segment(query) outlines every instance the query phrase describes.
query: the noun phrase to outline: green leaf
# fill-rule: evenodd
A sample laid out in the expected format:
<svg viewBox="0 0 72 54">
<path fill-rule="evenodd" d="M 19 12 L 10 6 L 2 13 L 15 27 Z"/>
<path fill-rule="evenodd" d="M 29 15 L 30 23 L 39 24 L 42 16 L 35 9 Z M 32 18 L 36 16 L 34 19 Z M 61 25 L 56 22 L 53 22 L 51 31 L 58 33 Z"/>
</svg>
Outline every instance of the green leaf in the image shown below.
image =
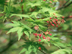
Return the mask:
<svg viewBox="0 0 72 54">
<path fill-rule="evenodd" d="M 20 39 L 23 34 L 23 28 L 21 26 L 17 32 L 18 36 L 18 40 L 20 40 Z"/>
<path fill-rule="evenodd" d="M 40 6 L 41 4 L 41 2 L 36 2 L 38 3 L 28 3 L 28 5 L 30 5 L 32 7 L 36 6 Z"/>
<path fill-rule="evenodd" d="M 16 27 L 11 29 L 7 32 L 7 34 L 11 32 L 16 32 L 19 28 L 20 27 Z"/>
<path fill-rule="evenodd" d="M 18 16 L 22 18 L 22 17 L 29 18 L 30 18 L 30 16 L 25 14 L 13 14 L 9 17 L 14 16 Z"/>
<path fill-rule="evenodd" d="M 30 36 L 28 31 L 24 31 L 25 34 L 29 37 Z"/>
<path fill-rule="evenodd" d="M 71 53 L 72 50 L 68 49 L 60 49 L 50 54 L 66 54 L 67 51 L 68 54 L 72 54 Z"/>
<path fill-rule="evenodd" d="M 31 44 L 28 48 L 28 52 L 31 53 L 32 52 L 32 48 Z"/>
<path fill-rule="evenodd" d="M 19 54 L 23 53 L 23 52 L 27 51 L 24 47 Z"/>
<path fill-rule="evenodd" d="M 33 52 L 36 54 L 37 54 L 37 48 L 35 47 L 33 47 Z"/>
<path fill-rule="evenodd" d="M 33 16 L 37 17 L 38 12 L 34 12 L 29 16 L 33 17 Z"/>
</svg>

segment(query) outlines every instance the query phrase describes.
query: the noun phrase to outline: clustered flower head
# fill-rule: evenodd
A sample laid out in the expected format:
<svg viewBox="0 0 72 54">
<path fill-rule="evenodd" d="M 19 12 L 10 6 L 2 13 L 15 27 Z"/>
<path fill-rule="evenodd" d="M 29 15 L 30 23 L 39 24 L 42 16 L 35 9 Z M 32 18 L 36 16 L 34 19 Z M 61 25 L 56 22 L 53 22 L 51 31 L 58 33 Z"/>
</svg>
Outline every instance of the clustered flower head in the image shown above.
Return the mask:
<svg viewBox="0 0 72 54">
<path fill-rule="evenodd" d="M 55 27 L 53 26 L 58 27 L 59 24 L 60 26 L 60 24 L 65 22 L 64 18 L 66 17 L 62 16 L 62 19 L 57 19 L 57 17 L 55 13 L 52 14 L 56 17 L 54 18 L 50 17 L 50 20 L 45 22 L 49 23 L 48 24 L 48 26 L 52 26 Z"/>
<path fill-rule="evenodd" d="M 41 42 L 41 38 L 44 40 L 50 41 L 51 38 L 47 36 L 44 36 L 48 34 L 51 36 L 53 35 L 50 33 L 50 30 L 49 32 L 47 31 L 44 33 L 45 35 L 34 33 L 32 34 L 36 37 L 39 37 L 38 41 Z"/>
</svg>

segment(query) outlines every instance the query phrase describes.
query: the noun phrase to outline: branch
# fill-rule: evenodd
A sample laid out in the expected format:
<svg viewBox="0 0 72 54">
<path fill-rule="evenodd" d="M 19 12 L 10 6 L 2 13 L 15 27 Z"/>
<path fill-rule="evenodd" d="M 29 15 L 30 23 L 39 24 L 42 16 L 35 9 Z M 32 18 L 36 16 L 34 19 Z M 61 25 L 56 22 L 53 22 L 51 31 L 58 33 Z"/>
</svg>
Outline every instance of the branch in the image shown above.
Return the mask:
<svg viewBox="0 0 72 54">
<path fill-rule="evenodd" d="M 59 10 L 65 8 L 66 8 L 72 4 L 72 0 L 69 4 L 65 5 L 67 2 L 61 7 L 56 10 Z"/>
<path fill-rule="evenodd" d="M 71 0 L 67 0 L 65 4 L 62 5 L 64 6 Z"/>
</svg>

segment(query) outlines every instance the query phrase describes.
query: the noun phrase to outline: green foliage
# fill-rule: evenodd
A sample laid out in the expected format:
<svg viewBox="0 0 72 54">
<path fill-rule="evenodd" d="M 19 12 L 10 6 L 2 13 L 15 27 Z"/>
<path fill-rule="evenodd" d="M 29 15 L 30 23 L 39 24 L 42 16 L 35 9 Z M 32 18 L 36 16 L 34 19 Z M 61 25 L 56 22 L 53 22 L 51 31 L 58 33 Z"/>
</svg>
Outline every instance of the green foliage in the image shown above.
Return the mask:
<svg viewBox="0 0 72 54">
<path fill-rule="evenodd" d="M 19 22 L 13 21 L 14 22 L 8 25 L 10 25 L 14 27 L 8 31 L 7 34 L 11 32 L 16 32 L 16 30 L 18 35 L 18 39 L 19 41 L 24 32 L 29 38 L 29 34 L 33 31 L 32 29 L 28 27 L 24 24 L 18 21 Z M 27 31 L 32 31 L 30 33 Z"/>
<path fill-rule="evenodd" d="M 71 52 L 72 50 L 68 49 L 68 50 L 64 48 L 68 48 L 66 47 L 69 46 L 70 48 L 71 44 L 71 43 L 68 45 L 67 44 L 65 45 L 60 38 L 60 37 L 59 38 L 57 34 L 56 36 L 53 32 L 53 28 L 54 29 L 56 28 L 58 31 L 60 27 L 61 28 L 63 29 L 60 29 L 60 32 L 62 30 L 66 31 L 68 29 L 72 29 L 71 26 L 72 28 L 71 24 L 72 26 L 72 20 L 68 20 L 66 23 L 62 17 L 63 15 L 67 15 L 69 12 L 70 10 L 71 12 L 71 8 L 70 7 L 68 11 L 68 9 L 60 10 L 63 12 L 61 12 L 55 9 L 58 8 L 54 5 L 57 1 L 58 3 L 58 0 L 52 1 L 54 0 L 44 0 L 46 1 L 42 0 L 23 0 L 22 2 L 20 1 L 16 2 L 18 1 L 14 1 L 17 3 L 12 3 L 15 2 L 11 0 L 5 5 L 4 6 L 4 11 L 2 12 L 0 12 L 1 13 L 5 15 L 1 16 L 0 15 L 0 19 L 4 21 L 7 21 L 8 23 L 7 27 L 8 26 L 11 26 L 10 30 L 6 33 L 8 34 L 13 32 L 17 32 L 18 38 L 18 40 L 20 40 L 22 36 L 24 38 L 22 38 L 25 42 L 23 43 L 26 43 L 22 46 L 23 48 L 19 54 L 26 52 L 25 53 L 25 54 L 29 54 L 33 52 L 36 54 L 37 54 L 37 53 L 39 49 L 40 46 L 41 48 L 41 50 L 46 51 L 44 52 L 49 53 L 45 47 L 44 48 L 44 44 L 48 46 L 49 47 L 53 46 L 52 45 L 57 47 L 60 49 L 50 54 L 66 54 L 66 52 L 69 54 L 71 54 L 72 52 Z M 0 24 L 1 25 L 0 27 L 5 25 Z M 65 22 L 65 24 L 61 24 L 63 23 Z M 49 32 L 46 34 L 44 33 Z M 35 35 L 33 34 L 36 33 Z M 19 20 L 20 18 L 20 22 Z M 63 35 L 59 35 L 61 36 Z M 58 4 L 57 5 L 58 7 Z M 47 22 L 48 21 L 50 22 Z M 44 37 L 46 38 L 43 38 Z M 61 49 L 62 48 L 64 49 Z"/>
<path fill-rule="evenodd" d="M 60 49 L 50 54 L 67 54 L 65 53 L 70 54 L 72 53 L 72 50 L 68 49 Z"/>
<path fill-rule="evenodd" d="M 20 54 L 24 52 L 27 54 L 27 53 L 30 54 L 31 52 L 35 52 L 33 53 L 37 54 L 37 52 L 40 46 L 41 48 L 41 49 L 47 52 L 47 49 L 42 45 L 37 42 L 29 41 L 25 42 L 25 44 L 21 47 L 25 47 L 21 50 Z"/>
</svg>

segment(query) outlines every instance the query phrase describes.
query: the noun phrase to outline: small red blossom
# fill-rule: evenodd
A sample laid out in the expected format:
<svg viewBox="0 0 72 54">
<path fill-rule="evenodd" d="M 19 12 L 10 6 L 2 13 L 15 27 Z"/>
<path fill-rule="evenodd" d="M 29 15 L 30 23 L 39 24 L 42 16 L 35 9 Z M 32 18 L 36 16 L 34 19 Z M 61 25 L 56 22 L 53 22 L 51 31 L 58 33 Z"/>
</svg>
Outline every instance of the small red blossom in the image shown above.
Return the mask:
<svg viewBox="0 0 72 54">
<path fill-rule="evenodd" d="M 47 38 L 43 36 L 43 39 L 45 39 Z"/>
<path fill-rule="evenodd" d="M 45 21 L 48 23 L 49 23 L 49 21 Z"/>
<path fill-rule="evenodd" d="M 47 38 L 49 42 L 51 38 L 49 37 L 47 37 Z"/>
<path fill-rule="evenodd" d="M 42 39 L 37 40 L 40 42 L 41 40 Z"/>
<path fill-rule="evenodd" d="M 61 20 L 63 24 L 65 21 L 64 19 Z"/>
<path fill-rule="evenodd" d="M 50 19 L 52 19 L 51 16 Z"/>
<path fill-rule="evenodd" d="M 40 50 L 41 50 L 41 47 L 37 48 Z"/>
<path fill-rule="evenodd" d="M 46 31 L 45 34 L 46 35 L 50 32 Z"/>
<path fill-rule="evenodd" d="M 35 26 L 34 29 L 37 30 L 38 30 L 39 26 Z"/>
<path fill-rule="evenodd" d="M 57 24 L 55 21 L 54 24 Z"/>
<path fill-rule="evenodd" d="M 64 18 L 64 16 L 61 17 Z"/>
<path fill-rule="evenodd" d="M 58 27 L 58 25 L 55 26 Z"/>
<path fill-rule="evenodd" d="M 54 26 L 54 24 L 50 24 L 53 26 Z"/>
<path fill-rule="evenodd" d="M 52 22 L 49 23 L 52 24 Z"/>
<path fill-rule="evenodd" d="M 72 16 L 68 16 L 71 18 L 72 18 Z"/>
<path fill-rule="evenodd" d="M 51 36 L 53 34 L 48 34 Z"/>
<path fill-rule="evenodd" d="M 42 34 L 38 34 L 40 38 L 42 35 Z"/>
<path fill-rule="evenodd" d="M 35 36 L 39 35 L 37 33 L 33 33 L 34 37 Z"/>
<path fill-rule="evenodd" d="M 54 19 L 57 21 L 58 21 L 58 19 Z"/>
</svg>

